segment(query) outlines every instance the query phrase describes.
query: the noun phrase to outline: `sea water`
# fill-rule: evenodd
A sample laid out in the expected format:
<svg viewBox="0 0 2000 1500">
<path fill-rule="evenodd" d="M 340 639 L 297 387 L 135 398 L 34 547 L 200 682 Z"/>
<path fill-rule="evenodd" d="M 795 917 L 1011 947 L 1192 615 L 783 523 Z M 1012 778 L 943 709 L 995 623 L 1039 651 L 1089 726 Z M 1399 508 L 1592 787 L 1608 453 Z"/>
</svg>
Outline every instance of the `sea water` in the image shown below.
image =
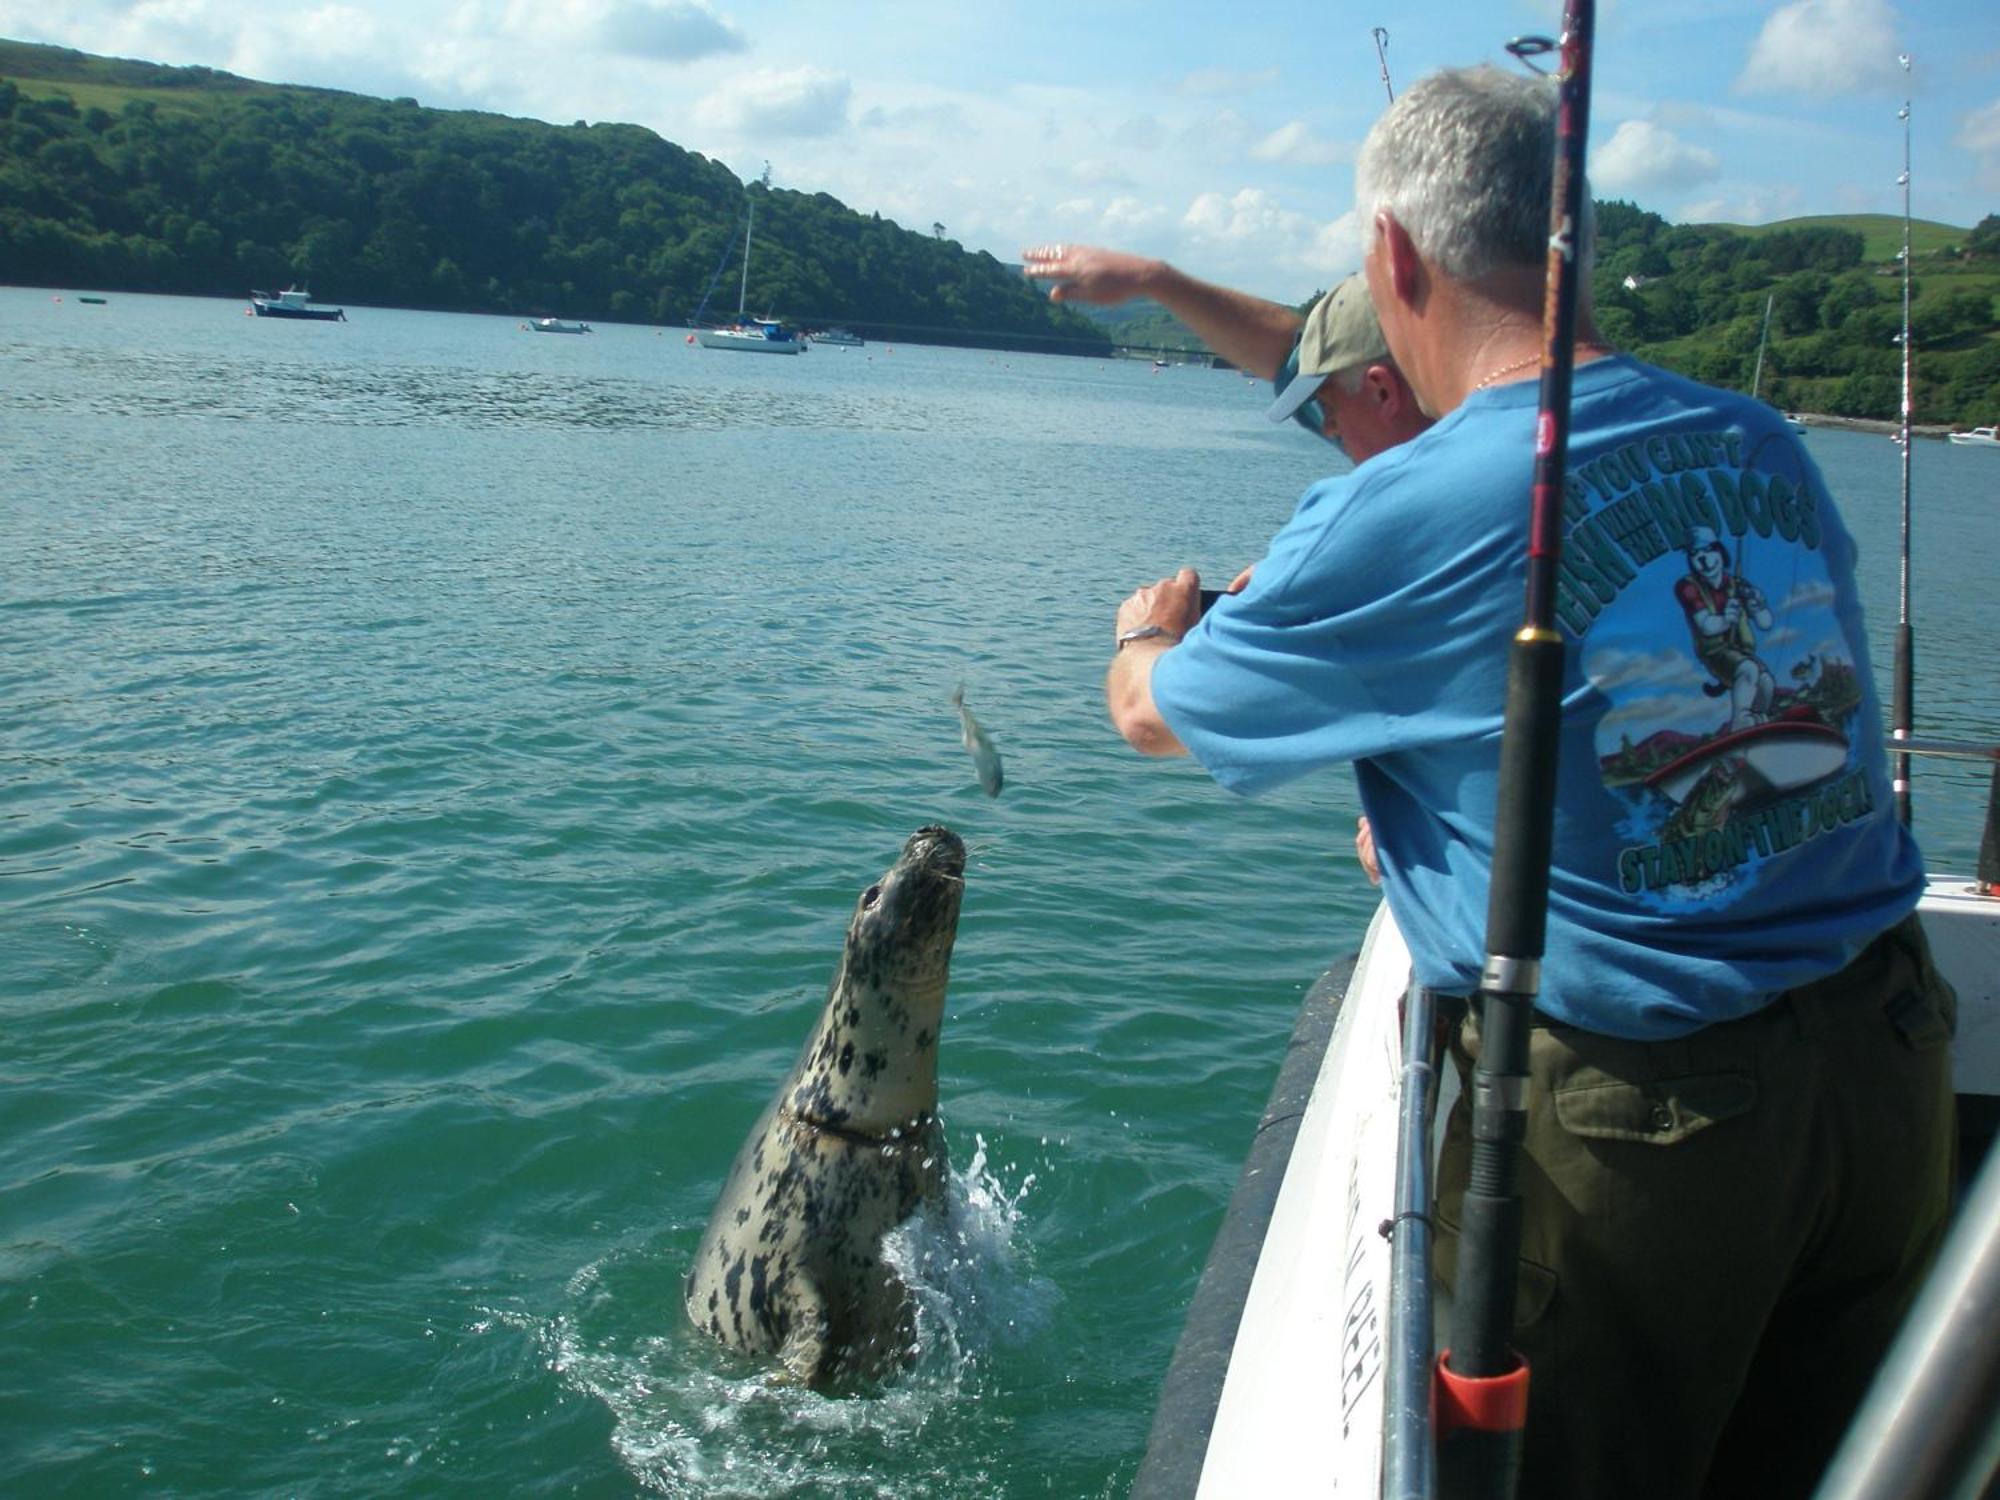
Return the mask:
<svg viewBox="0 0 2000 1500">
<path fill-rule="evenodd" d="M 1234 372 L 878 344 L 770 360 L 687 346 L 680 331 L 602 324 L 584 338 L 532 335 L 515 320 L 350 308 L 345 325 L 251 320 L 235 302 L 0 290 L 0 1442 L 5 1490 L 24 1495 L 1100 1496 L 1124 1493 L 1189 1296 L 1307 985 L 1356 941 L 1375 897 L 1353 864 L 1353 782 L 1333 771 L 1253 802 L 1227 795 L 1189 764 L 1142 762 L 1107 727 L 1099 685 L 1120 597 L 1184 563 L 1219 584 L 1258 555 L 1305 485 L 1341 461 L 1263 412 L 1268 389 Z M 953 825 L 972 850 L 939 1070 L 954 1179 L 944 1214 L 907 1225 L 892 1249 L 919 1288 L 921 1355 L 910 1375 L 863 1401 L 815 1396 L 691 1334 L 679 1285 L 734 1150 L 801 1045 L 830 977 L 853 900 L 925 822 Z M 1914 457 L 1918 724 L 1929 734 L 1993 737 L 1996 682 L 1983 623 L 2000 458 L 1926 442 Z M 1881 437 L 1808 435 L 1859 539 L 1878 663 L 1896 622 L 1899 453 Z M 1932 863 L 1970 868 L 1985 773 L 1920 768 L 1916 808 Z M 949 699 L 960 683 L 1006 762 L 1002 797 L 983 796 Z"/>
</svg>

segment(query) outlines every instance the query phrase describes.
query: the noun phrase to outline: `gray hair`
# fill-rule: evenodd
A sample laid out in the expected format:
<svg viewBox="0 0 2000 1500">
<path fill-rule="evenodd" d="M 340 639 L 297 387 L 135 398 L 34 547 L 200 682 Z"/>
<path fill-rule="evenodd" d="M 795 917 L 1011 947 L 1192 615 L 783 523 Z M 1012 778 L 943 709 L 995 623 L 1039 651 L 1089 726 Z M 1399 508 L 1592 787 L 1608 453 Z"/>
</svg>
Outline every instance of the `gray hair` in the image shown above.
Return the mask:
<svg viewBox="0 0 2000 1500">
<path fill-rule="evenodd" d="M 1484 66 L 1441 71 L 1423 79 L 1397 98 L 1370 130 L 1356 162 L 1356 200 L 1365 251 L 1373 236 L 1376 213 L 1387 210 L 1407 232 L 1419 253 L 1449 277 L 1470 281 L 1501 267 L 1539 265 L 1547 258 L 1558 101 L 1555 83 Z M 1579 246 L 1587 266 L 1593 217 L 1586 183 Z"/>
</svg>

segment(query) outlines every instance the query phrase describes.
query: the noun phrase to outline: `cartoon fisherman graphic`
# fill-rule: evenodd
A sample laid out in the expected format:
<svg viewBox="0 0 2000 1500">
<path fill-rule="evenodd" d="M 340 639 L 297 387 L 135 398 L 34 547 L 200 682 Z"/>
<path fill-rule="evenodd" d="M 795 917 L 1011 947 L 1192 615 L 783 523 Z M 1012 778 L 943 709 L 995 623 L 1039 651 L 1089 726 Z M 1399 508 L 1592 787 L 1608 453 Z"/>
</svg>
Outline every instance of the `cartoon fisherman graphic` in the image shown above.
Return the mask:
<svg viewBox="0 0 2000 1500">
<path fill-rule="evenodd" d="M 1774 618 L 1760 589 L 1729 570 L 1727 553 L 1712 528 L 1697 525 L 1689 528 L 1686 550 L 1689 571 L 1673 585 L 1690 629 L 1694 654 L 1715 679 L 1703 688 L 1712 697 L 1727 693 L 1731 700 L 1730 730 L 1744 729 L 1769 720 L 1776 692 L 1774 675 L 1755 653 L 1758 631 L 1770 629 Z"/>
</svg>

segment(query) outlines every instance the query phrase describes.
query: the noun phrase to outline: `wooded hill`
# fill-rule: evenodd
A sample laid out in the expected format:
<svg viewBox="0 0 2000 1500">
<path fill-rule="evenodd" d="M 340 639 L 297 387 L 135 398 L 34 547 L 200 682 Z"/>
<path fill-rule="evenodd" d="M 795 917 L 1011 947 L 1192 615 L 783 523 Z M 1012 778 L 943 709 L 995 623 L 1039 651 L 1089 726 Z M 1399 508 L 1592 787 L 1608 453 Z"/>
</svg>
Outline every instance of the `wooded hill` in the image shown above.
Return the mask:
<svg viewBox="0 0 2000 1500">
<path fill-rule="evenodd" d="M 748 293 L 749 311 L 900 339 L 1104 354 L 1117 342 L 1199 347 L 1165 315 L 1108 324 L 1051 302 L 992 256 L 846 208 L 828 195 L 768 189 L 636 126 L 544 123 L 243 79 L 212 70 L 106 59 L 58 48 L 0 41 L 0 282 L 231 296 L 295 282 L 334 302 L 682 324 L 714 285 L 711 313 L 733 314 L 745 207 L 756 201 L 758 230 Z M 1900 410 L 1901 220 L 1890 216 L 1796 220 L 1771 226 L 1675 225 L 1630 203 L 1600 203 L 1595 294 L 1601 328 L 1616 345 L 1705 381 L 1750 390 L 1767 296 L 1773 308 L 1759 394 L 1781 408 L 1889 420 Z M 1968 230 L 1919 222 L 1912 239 L 1915 421 L 1959 425 L 2000 421 L 2000 217 Z"/>
<path fill-rule="evenodd" d="M 1772 311 L 1759 394 L 1782 409 L 1888 420 L 1900 414 L 1902 294 L 1901 219 L 1885 215 L 1801 220 L 1749 229 L 1723 225 L 1677 226 L 1624 202 L 1598 203 L 1598 250 L 1593 286 L 1600 329 L 1611 342 L 1648 360 L 1715 384 L 1751 390 L 1767 298 Z M 2000 421 L 2000 329 L 1994 306 L 2000 287 L 2000 217 L 1990 215 L 1971 231 L 1927 222 L 1911 225 L 1913 422 L 1969 426 Z"/>
<path fill-rule="evenodd" d="M 1598 203 L 1598 247 L 1593 286 L 1600 328 L 1612 343 L 1655 363 L 1715 384 L 1750 391 L 1786 410 L 1890 421 L 1901 412 L 1901 218 L 1886 215 L 1802 218 L 1766 226 L 1675 226 L 1626 202 Z M 1963 426 L 2000 421 L 2000 331 L 1994 311 L 2000 290 L 2000 217 L 1990 216 L 1972 231 L 1920 220 L 1912 223 L 1913 420 L 1920 424 Z M 1162 308 L 1145 301 L 1120 310 L 1110 330 L 1118 341 L 1198 350 L 1200 339 Z M 1770 331 L 1760 378 L 1756 358 L 1767 297 L 1771 299 Z"/>
<path fill-rule="evenodd" d="M 1047 298 L 991 256 L 848 209 L 831 197 L 744 184 L 724 167 L 635 125 L 555 125 L 476 112 L 438 110 L 329 90 L 261 84 L 220 72 L 95 57 L 66 49 L 0 41 L 0 282 L 224 296 L 298 283 L 328 302 L 675 324 L 689 321 L 712 283 L 711 316 L 734 317 L 747 202 L 755 199 L 757 232 L 747 294 L 749 312 L 910 341 L 1102 354 L 1111 348 L 1103 330 Z"/>
</svg>

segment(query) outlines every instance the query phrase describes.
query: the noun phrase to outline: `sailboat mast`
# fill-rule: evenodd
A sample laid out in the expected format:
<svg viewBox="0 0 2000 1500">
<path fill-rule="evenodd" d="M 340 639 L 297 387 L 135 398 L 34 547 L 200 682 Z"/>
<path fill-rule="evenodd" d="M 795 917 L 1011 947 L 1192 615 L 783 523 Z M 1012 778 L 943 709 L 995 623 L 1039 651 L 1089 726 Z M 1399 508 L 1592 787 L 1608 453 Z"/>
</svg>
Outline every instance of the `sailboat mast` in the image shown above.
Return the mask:
<svg viewBox="0 0 2000 1500">
<path fill-rule="evenodd" d="M 1910 105 L 1907 97 L 1899 114 L 1904 126 L 1904 162 L 1900 181 L 1903 191 L 1903 286 L 1901 427 L 1901 534 L 1899 623 L 1896 637 L 1892 705 L 1892 730 L 1895 740 L 1908 740 L 1913 730 L 1913 703 L 1914 649 L 1911 622 L 1911 465 L 1912 347 L 1911 324 L 1911 202 Z M 1893 793 L 1899 819 L 1908 827 L 1912 817 L 1910 756 L 1898 753 L 1893 759 Z M 1910 70 L 1911 57 L 1904 53 L 1898 58 L 1906 74 Z"/>
<path fill-rule="evenodd" d="M 747 295 L 747 278 L 754 220 L 754 199 L 749 199 L 748 204 L 748 214 L 746 220 L 745 245 L 739 292 L 738 324 L 741 324 L 744 318 Z"/>
<path fill-rule="evenodd" d="M 1751 393 L 1753 400 L 1757 398 L 1761 384 L 1761 374 L 1774 298 L 1774 294 L 1767 294 L 1767 302 L 1760 334 L 1760 340 L 1753 375 L 1753 385 Z"/>
</svg>

